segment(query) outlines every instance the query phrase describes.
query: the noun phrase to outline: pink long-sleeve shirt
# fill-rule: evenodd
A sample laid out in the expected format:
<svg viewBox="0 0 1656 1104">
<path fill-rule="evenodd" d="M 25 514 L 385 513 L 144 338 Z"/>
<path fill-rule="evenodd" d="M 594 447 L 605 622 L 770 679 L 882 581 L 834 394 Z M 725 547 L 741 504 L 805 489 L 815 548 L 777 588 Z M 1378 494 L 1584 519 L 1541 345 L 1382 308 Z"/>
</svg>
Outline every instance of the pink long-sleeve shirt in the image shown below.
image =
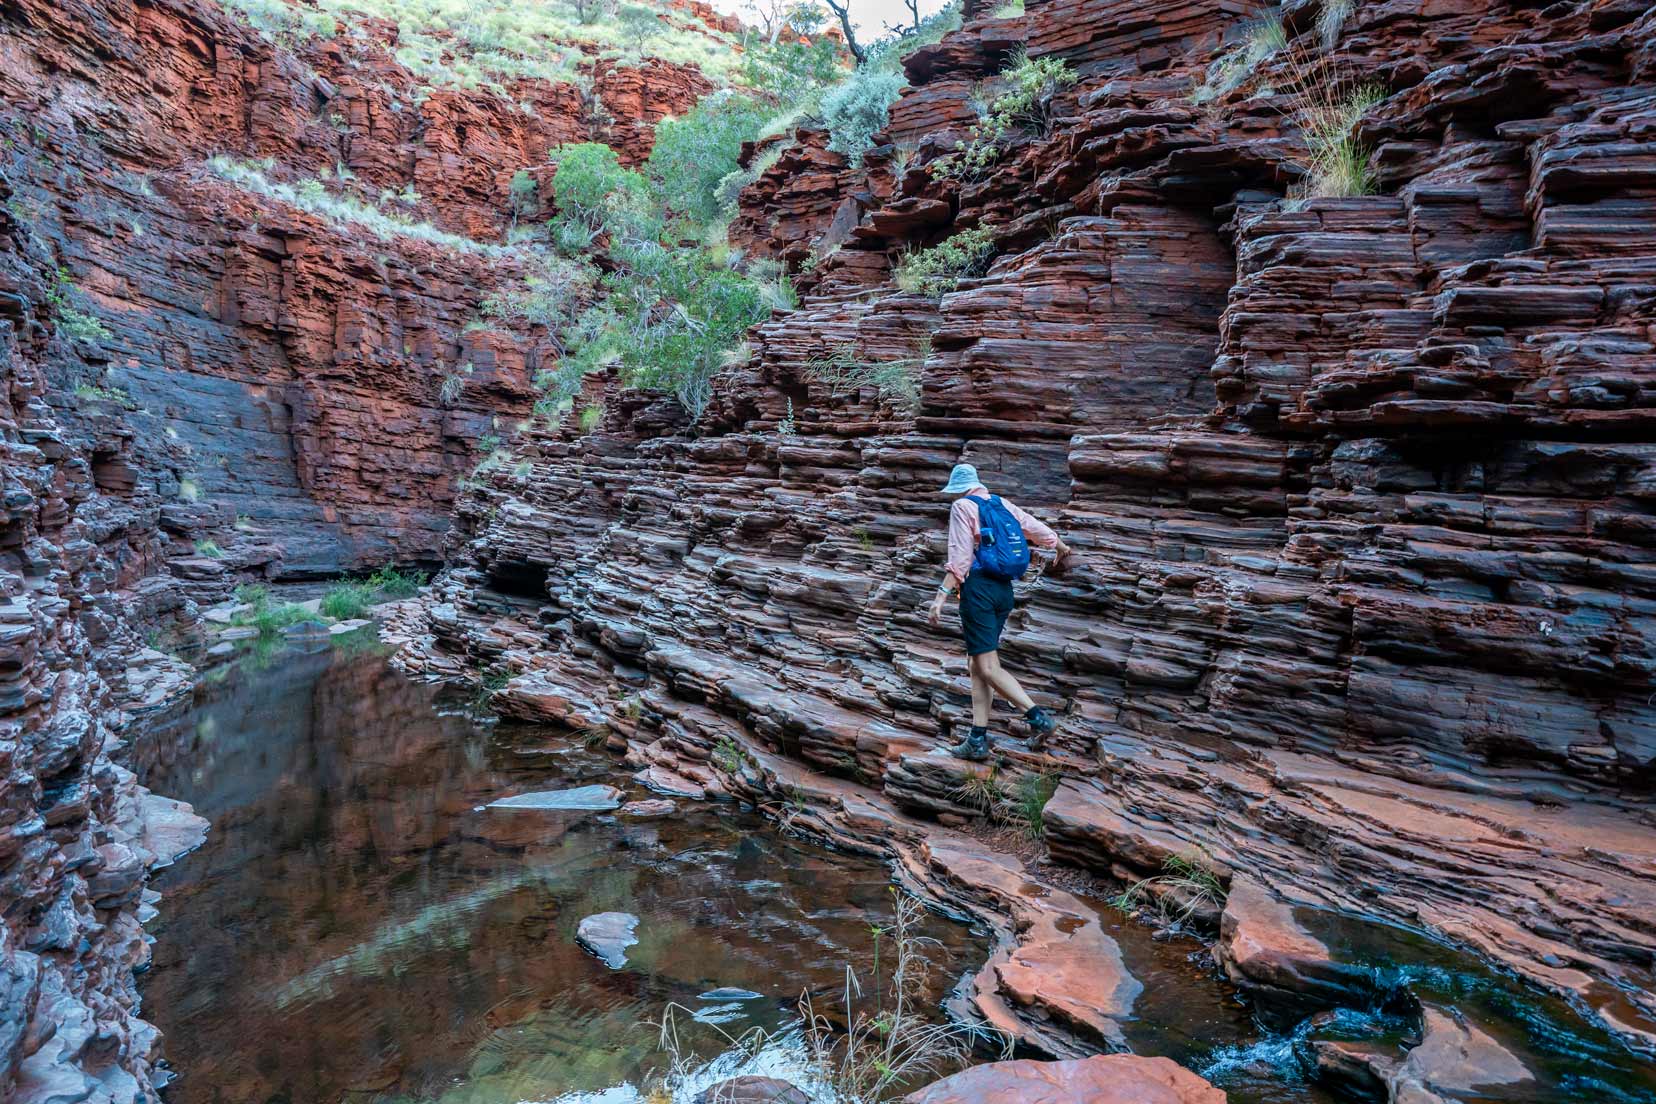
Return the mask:
<svg viewBox="0 0 1656 1104">
<path fill-rule="evenodd" d="M 952 504 L 949 522 L 946 570 L 953 576 L 958 584 L 963 584 L 972 567 L 980 530 L 978 505 L 965 497 Z M 1048 526 L 1003 496 L 1000 501 L 1018 521 L 1028 542 L 1034 547 L 1053 548 L 1058 544 L 1057 534 Z M 990 495 L 982 485 L 976 485 L 965 494 L 982 498 Z"/>
</svg>

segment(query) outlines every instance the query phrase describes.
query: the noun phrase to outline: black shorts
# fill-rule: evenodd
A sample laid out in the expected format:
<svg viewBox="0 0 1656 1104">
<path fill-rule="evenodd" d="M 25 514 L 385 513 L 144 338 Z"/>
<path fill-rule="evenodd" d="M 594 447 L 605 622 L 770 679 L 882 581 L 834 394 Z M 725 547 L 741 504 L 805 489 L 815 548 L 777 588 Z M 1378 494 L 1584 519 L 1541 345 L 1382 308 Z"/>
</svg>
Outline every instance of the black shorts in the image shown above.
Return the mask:
<svg viewBox="0 0 1656 1104">
<path fill-rule="evenodd" d="M 1011 581 L 993 580 L 977 572 L 972 572 L 961 587 L 959 606 L 963 633 L 968 655 L 974 656 L 998 650 L 1001 635 L 1013 606 L 1014 592 Z"/>
</svg>

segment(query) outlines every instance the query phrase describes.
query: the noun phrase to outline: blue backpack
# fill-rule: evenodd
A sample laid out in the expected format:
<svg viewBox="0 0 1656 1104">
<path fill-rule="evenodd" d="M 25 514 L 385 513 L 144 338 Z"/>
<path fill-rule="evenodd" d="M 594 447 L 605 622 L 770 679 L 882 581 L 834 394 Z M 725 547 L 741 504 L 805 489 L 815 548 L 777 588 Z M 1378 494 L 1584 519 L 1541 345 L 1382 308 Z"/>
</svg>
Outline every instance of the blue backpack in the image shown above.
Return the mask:
<svg viewBox="0 0 1656 1104">
<path fill-rule="evenodd" d="M 967 496 L 978 508 L 980 533 L 979 544 L 974 557 L 973 570 L 997 581 L 1012 581 L 1022 577 L 1030 565 L 1031 553 L 1020 524 L 997 496 L 982 498 Z"/>
</svg>

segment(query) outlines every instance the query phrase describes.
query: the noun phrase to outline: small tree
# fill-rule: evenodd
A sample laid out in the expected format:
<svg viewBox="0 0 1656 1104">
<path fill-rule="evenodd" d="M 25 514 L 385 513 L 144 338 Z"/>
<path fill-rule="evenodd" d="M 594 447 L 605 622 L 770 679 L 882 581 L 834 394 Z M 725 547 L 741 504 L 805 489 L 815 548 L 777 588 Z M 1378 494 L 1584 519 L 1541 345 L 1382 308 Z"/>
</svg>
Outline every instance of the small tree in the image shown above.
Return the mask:
<svg viewBox="0 0 1656 1104">
<path fill-rule="evenodd" d="M 822 0 L 838 19 L 849 51 L 860 65 L 867 61 L 867 50 L 858 43 L 850 13 L 850 0 Z"/>
<path fill-rule="evenodd" d="M 537 183 L 526 169 L 519 169 L 510 180 L 509 189 L 509 199 L 512 216 L 512 227 L 515 229 L 520 218 L 531 218 L 537 213 L 539 206 Z"/>
<path fill-rule="evenodd" d="M 642 52 L 647 43 L 658 34 L 661 28 L 660 18 L 655 11 L 642 5 L 628 4 L 619 9 L 618 17 L 623 32 L 631 42 L 635 50 Z"/>
</svg>

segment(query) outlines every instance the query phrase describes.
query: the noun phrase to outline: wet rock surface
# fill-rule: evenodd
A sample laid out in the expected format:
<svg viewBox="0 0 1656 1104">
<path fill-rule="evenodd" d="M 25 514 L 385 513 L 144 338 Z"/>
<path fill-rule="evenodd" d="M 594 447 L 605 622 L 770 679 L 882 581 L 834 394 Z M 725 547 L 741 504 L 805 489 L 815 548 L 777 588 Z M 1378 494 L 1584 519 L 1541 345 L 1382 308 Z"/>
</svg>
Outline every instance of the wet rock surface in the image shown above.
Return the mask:
<svg viewBox="0 0 1656 1104">
<path fill-rule="evenodd" d="M 905 1097 L 904 1104 L 1223 1104 L 1227 1096 L 1190 1071 L 1165 1058 L 1113 1055 L 1054 1062 L 1016 1061 L 990 1063 L 947 1077 Z"/>
<path fill-rule="evenodd" d="M 629 913 L 617 912 L 606 912 L 582 918 L 577 928 L 577 941 L 612 969 L 619 969 L 627 964 L 626 950 L 638 942 L 636 932 L 640 918 Z"/>
</svg>

